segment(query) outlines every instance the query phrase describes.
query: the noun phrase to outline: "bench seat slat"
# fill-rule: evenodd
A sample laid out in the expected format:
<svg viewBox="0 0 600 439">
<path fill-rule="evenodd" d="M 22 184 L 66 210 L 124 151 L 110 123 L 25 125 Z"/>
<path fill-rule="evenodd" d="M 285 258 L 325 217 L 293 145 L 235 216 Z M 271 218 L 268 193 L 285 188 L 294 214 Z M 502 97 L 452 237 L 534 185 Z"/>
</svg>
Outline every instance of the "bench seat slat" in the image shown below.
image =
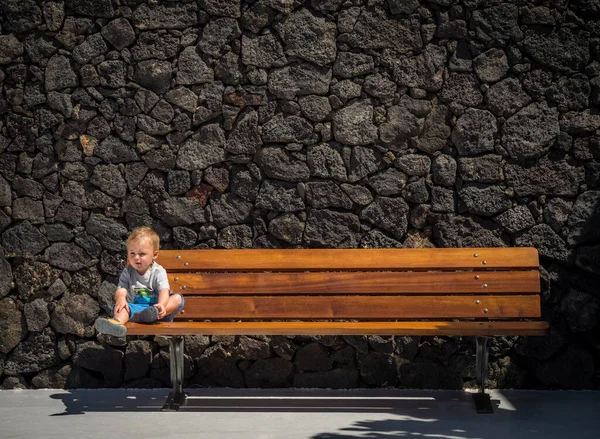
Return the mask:
<svg viewBox="0 0 600 439">
<path fill-rule="evenodd" d="M 280 272 L 208 273 L 184 273 L 168 274 L 172 291 L 187 294 L 197 294 L 218 295 L 222 294 L 245 295 L 270 294 L 274 295 L 301 294 L 315 295 L 322 294 L 371 294 L 392 293 L 411 294 L 434 293 L 459 294 L 480 293 L 505 293 L 510 294 L 539 293 L 540 289 L 539 271 L 467 272 L 309 272 L 305 273 L 295 272 Z"/>
<path fill-rule="evenodd" d="M 538 295 L 502 296 L 489 296 L 477 295 L 475 296 L 195 296 L 187 297 L 182 318 L 187 319 L 394 319 L 423 318 L 427 319 L 446 318 L 535 318 L 540 317 L 540 301 Z"/>
<path fill-rule="evenodd" d="M 539 269 L 538 253 L 535 248 L 450 248 L 418 249 L 271 249 L 267 251 L 252 249 L 226 250 L 161 250 L 157 261 L 170 272 L 195 271 L 298 271 L 377 270 L 413 269 L 415 270 L 440 269 L 444 270 L 467 269 Z"/>
<path fill-rule="evenodd" d="M 127 323 L 128 335 L 192 335 L 196 334 L 209 335 L 398 335 L 493 336 L 527 335 L 536 336 L 546 335 L 548 328 L 548 323 L 543 321 L 501 322 L 488 321 L 484 322 L 463 322 L 427 321 L 429 322 L 180 322 L 151 324 Z"/>
</svg>

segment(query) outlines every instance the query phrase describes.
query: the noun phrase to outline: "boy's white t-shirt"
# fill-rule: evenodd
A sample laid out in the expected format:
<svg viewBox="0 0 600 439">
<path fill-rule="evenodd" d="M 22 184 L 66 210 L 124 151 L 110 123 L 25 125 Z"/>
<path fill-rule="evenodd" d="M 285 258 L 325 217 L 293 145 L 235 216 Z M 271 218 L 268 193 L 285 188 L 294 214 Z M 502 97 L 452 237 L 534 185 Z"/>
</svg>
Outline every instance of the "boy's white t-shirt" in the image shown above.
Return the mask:
<svg viewBox="0 0 600 439">
<path fill-rule="evenodd" d="M 166 270 L 155 261 L 149 268 L 144 275 L 140 275 L 131 265 L 127 265 L 123 270 L 119 278 L 118 287 L 127 289 L 127 303 L 154 304 L 158 302 L 158 294 L 163 289 L 170 289 L 169 283 Z"/>
</svg>

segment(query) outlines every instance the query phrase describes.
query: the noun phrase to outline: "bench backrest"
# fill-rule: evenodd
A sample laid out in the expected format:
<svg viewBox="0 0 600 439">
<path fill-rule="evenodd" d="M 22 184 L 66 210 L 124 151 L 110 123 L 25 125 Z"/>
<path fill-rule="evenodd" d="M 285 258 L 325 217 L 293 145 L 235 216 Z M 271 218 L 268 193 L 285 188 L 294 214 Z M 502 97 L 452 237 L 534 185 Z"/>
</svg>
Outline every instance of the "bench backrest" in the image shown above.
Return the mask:
<svg viewBox="0 0 600 439">
<path fill-rule="evenodd" d="M 161 250 L 158 261 L 168 271 L 172 291 L 185 294 L 186 305 L 178 320 L 388 320 L 443 320 L 448 319 L 503 320 L 534 319 L 540 317 L 540 287 L 538 251 L 534 248 L 444 248 L 440 249 L 323 249 Z"/>
</svg>

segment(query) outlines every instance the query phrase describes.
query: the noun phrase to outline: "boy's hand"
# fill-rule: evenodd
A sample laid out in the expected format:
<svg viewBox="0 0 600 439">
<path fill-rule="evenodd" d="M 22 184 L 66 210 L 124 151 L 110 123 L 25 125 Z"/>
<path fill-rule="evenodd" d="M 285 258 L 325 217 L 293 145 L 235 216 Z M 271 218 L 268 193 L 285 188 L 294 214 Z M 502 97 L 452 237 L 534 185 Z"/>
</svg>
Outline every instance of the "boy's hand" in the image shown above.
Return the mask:
<svg viewBox="0 0 600 439">
<path fill-rule="evenodd" d="M 127 310 L 128 308 L 127 302 L 126 299 L 123 298 L 123 299 L 120 298 L 116 300 L 116 301 L 114 309 L 114 313 L 116 314 L 123 310 Z"/>
<path fill-rule="evenodd" d="M 166 315 L 166 311 L 165 306 L 159 303 L 153 305 L 155 306 L 158 310 L 158 319 L 162 319 Z"/>
</svg>

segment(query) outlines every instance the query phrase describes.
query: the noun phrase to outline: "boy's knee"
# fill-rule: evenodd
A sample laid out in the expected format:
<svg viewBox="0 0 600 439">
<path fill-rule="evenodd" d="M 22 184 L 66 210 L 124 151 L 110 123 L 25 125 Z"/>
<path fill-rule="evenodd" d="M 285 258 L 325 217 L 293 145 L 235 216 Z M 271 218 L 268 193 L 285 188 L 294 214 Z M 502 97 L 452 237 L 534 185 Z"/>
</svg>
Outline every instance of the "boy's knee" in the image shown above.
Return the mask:
<svg viewBox="0 0 600 439">
<path fill-rule="evenodd" d="M 174 302 L 172 303 L 178 307 L 179 306 L 180 306 L 183 300 L 183 298 L 181 294 L 180 293 L 176 293 L 176 294 L 171 295 L 170 299 Z"/>
</svg>

